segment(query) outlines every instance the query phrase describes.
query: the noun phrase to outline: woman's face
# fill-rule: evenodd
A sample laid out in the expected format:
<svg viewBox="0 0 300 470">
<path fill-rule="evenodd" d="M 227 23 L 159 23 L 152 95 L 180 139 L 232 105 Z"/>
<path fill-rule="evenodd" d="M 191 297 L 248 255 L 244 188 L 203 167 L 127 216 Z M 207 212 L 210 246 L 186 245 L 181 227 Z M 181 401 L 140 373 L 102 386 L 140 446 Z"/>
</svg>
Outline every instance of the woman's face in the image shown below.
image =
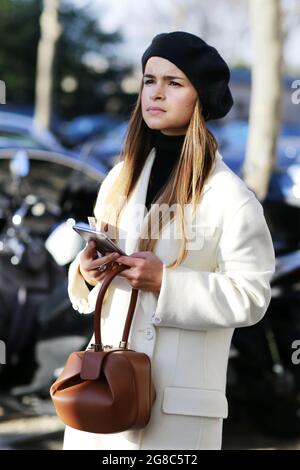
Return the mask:
<svg viewBox="0 0 300 470">
<path fill-rule="evenodd" d="M 166 59 L 157 56 L 149 58 L 146 64 L 143 79 L 143 85 L 141 97 L 142 115 L 145 122 L 150 129 L 156 129 L 167 135 L 175 135 L 184 134 L 186 131 L 193 112 L 197 97 L 197 92 L 185 74 L 171 62 Z M 161 111 L 157 110 L 150 110 L 153 108 L 161 108 Z"/>
</svg>

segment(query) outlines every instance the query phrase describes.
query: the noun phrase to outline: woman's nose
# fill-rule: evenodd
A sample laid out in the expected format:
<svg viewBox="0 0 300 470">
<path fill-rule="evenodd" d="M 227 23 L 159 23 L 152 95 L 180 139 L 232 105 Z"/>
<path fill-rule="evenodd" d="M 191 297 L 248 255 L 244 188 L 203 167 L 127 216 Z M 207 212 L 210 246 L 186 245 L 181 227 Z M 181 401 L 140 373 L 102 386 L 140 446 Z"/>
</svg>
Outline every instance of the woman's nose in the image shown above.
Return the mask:
<svg viewBox="0 0 300 470">
<path fill-rule="evenodd" d="M 154 99 L 159 98 L 163 98 L 163 91 L 161 86 L 156 86 L 152 91 L 152 93 L 151 98 Z"/>
</svg>

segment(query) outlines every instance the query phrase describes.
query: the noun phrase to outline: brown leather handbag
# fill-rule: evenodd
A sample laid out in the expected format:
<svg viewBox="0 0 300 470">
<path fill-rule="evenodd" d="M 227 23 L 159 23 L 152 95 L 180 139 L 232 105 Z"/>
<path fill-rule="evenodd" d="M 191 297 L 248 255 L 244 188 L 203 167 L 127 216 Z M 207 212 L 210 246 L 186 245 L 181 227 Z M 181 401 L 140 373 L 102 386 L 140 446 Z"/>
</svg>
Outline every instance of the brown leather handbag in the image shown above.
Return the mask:
<svg viewBox="0 0 300 470">
<path fill-rule="evenodd" d="M 115 265 L 104 279 L 96 302 L 94 322 L 95 344 L 85 351 L 71 353 L 60 375 L 50 388 L 50 394 L 58 415 L 65 424 L 80 430 L 95 433 L 116 433 L 131 429 L 140 429 L 145 427 L 150 419 L 152 406 L 156 397 L 155 388 L 152 379 L 150 358 L 144 353 L 135 351 L 127 348 L 128 337 L 136 305 L 138 290 L 132 289 L 131 297 L 122 339 L 118 347 L 104 346 L 101 341 L 101 312 L 103 300 L 107 289 L 115 276 L 128 267 L 124 265 Z"/>
</svg>

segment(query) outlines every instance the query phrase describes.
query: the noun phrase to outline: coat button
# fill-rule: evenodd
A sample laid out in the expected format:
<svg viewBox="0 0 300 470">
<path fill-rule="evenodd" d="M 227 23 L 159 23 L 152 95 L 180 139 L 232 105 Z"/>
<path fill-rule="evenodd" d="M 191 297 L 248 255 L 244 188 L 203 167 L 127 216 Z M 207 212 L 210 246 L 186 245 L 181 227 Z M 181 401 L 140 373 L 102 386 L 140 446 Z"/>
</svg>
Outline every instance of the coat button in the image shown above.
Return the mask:
<svg viewBox="0 0 300 470">
<path fill-rule="evenodd" d="M 146 328 L 145 330 L 145 334 L 144 332 L 146 338 L 149 340 L 153 339 L 154 333 L 152 329 L 150 328 Z"/>
</svg>

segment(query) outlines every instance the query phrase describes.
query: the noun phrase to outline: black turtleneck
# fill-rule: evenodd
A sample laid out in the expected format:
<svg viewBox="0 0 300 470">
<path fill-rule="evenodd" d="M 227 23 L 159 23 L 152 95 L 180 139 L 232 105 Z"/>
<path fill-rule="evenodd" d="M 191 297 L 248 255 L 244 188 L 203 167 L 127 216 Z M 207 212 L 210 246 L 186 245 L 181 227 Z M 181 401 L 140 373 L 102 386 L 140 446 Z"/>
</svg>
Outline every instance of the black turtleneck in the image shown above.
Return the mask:
<svg viewBox="0 0 300 470">
<path fill-rule="evenodd" d="M 179 158 L 185 136 L 185 134 L 173 136 L 166 135 L 159 131 L 155 131 L 154 140 L 154 146 L 156 150 L 156 155 L 152 167 L 150 175 L 146 199 L 146 205 L 148 212 L 157 194 L 166 183 L 175 165 Z"/>
</svg>

